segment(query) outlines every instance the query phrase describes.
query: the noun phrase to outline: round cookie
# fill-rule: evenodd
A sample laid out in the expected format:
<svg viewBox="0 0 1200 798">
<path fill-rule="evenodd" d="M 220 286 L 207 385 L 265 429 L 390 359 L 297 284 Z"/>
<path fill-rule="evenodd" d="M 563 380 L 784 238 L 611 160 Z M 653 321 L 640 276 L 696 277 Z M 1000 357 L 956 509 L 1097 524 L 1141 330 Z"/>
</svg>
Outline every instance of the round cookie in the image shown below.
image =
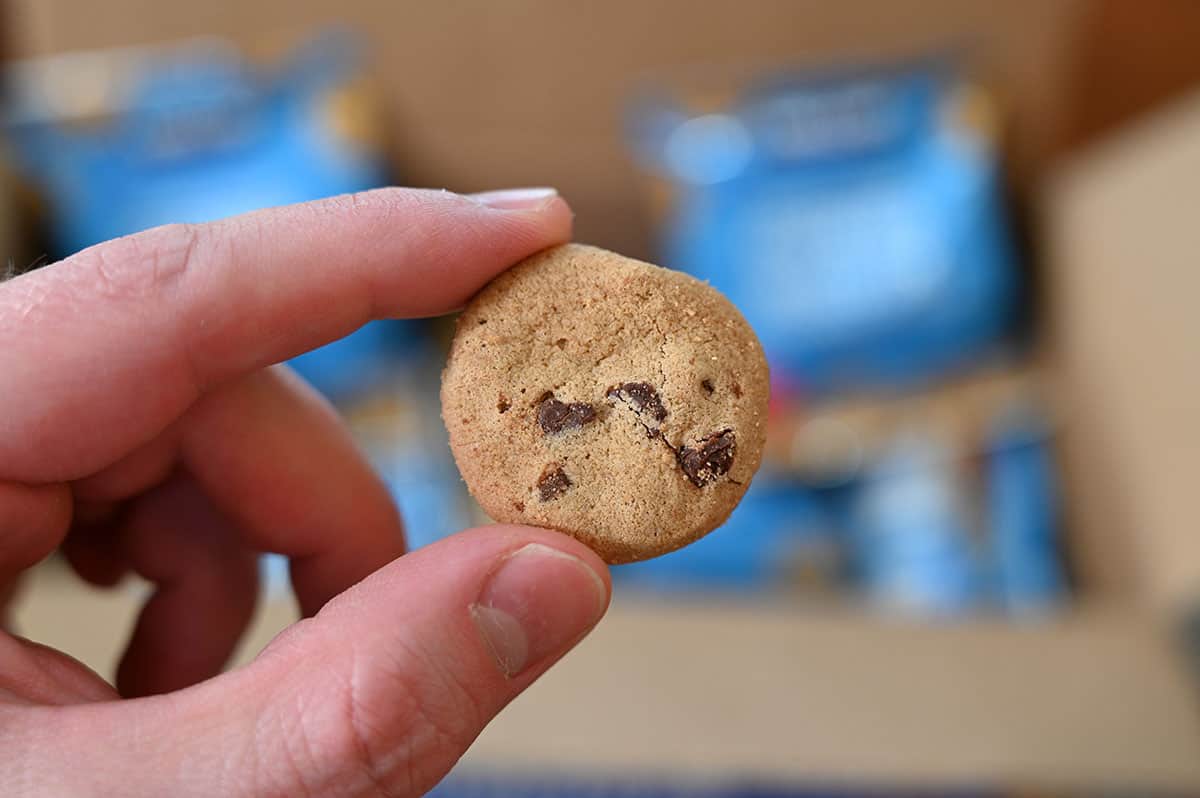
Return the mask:
<svg viewBox="0 0 1200 798">
<path fill-rule="evenodd" d="M 715 289 L 689 276 L 589 246 L 569 244 L 538 253 L 497 278 L 472 300 L 460 317 L 442 382 L 442 409 L 454 457 L 471 493 L 495 521 L 552 527 L 578 538 L 611 564 L 646 559 L 684 546 L 722 524 L 742 497 L 760 463 L 767 429 L 768 369 L 757 337 L 736 309 Z"/>
</svg>

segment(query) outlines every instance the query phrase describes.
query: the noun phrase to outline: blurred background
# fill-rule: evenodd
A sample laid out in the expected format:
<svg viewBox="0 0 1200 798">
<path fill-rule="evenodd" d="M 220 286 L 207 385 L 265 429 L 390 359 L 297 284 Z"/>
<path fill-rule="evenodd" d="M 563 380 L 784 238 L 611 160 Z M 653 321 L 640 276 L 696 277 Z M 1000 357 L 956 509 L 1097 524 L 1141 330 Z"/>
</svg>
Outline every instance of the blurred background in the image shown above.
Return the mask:
<svg viewBox="0 0 1200 798">
<path fill-rule="evenodd" d="M 4 75 L 0 234 L 11 269 L 35 268 L 99 241 L 163 223 L 214 219 L 247 210 L 394 183 L 466 191 L 553 184 L 573 203 L 579 239 L 709 279 L 739 306 L 764 342 L 774 378 L 766 465 L 727 524 L 696 545 L 650 562 L 615 568 L 615 610 L 591 639 L 496 721 L 437 795 L 572 796 L 1200 795 L 1200 509 L 1196 504 L 1200 384 L 1200 3 L 1183 1 L 652 0 L 402 3 L 365 0 L 211 0 L 203 4 L 115 0 L 82 8 L 70 0 L 9 0 L 0 19 Z M 438 415 L 437 384 L 450 322 L 377 322 L 292 364 L 337 404 L 395 493 L 416 547 L 483 519 L 459 482 Z M 17 615 L 23 631 L 110 674 L 145 586 L 91 592 L 51 560 L 33 576 Z M 295 615 L 277 561 L 265 559 L 265 599 L 239 658 L 250 656 Z"/>
</svg>

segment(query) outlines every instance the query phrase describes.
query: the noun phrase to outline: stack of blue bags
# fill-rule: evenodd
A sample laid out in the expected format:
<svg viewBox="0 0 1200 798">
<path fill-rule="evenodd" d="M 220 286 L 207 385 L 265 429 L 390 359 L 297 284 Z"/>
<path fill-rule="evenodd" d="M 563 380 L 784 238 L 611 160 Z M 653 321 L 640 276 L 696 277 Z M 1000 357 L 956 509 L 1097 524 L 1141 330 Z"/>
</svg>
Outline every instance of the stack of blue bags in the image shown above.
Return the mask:
<svg viewBox="0 0 1200 798">
<path fill-rule="evenodd" d="M 661 262 L 713 283 L 741 309 L 763 342 L 772 370 L 772 417 L 802 416 L 807 406 L 855 396 L 915 392 L 1011 350 L 1020 333 L 1022 284 L 1004 201 L 1003 178 L 987 98 L 950 59 L 934 58 L 895 64 L 771 75 L 744 88 L 719 111 L 691 109 L 679 88 L 649 88 L 633 102 L 628 137 L 643 168 L 670 195 L 670 208 L 661 221 Z M 814 484 L 780 463 L 769 460 L 726 525 L 695 545 L 658 560 L 617 569 L 618 580 L 656 590 L 775 589 L 809 578 L 853 587 L 888 604 L 930 615 L 954 615 L 986 607 L 1038 611 L 1056 605 L 1064 591 L 1056 545 L 1055 484 L 1044 423 L 1033 410 L 996 420 L 983 454 L 985 542 L 973 541 L 953 486 L 953 464 L 942 440 L 912 435 L 868 455 L 857 472 L 834 484 Z"/>
</svg>

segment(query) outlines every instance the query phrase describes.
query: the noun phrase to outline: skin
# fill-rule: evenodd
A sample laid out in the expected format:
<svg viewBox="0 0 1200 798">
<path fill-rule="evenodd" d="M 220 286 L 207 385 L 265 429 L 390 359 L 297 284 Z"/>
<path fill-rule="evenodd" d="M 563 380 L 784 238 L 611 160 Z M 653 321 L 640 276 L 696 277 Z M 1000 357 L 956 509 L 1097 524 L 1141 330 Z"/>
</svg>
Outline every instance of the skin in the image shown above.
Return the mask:
<svg viewBox="0 0 1200 798">
<path fill-rule="evenodd" d="M 391 499 L 327 403 L 278 363 L 380 318 L 430 316 L 458 308 L 492 277 L 529 254 L 570 238 L 571 212 L 552 191 L 524 191 L 464 197 L 443 192 L 386 189 L 197 225 L 165 227 L 103 244 L 0 285 L 0 595 L 7 593 L 22 572 L 59 548 L 82 579 L 110 586 L 132 571 L 154 583 L 112 685 L 64 653 L 0 632 L 0 793 L 5 795 L 348 796 L 421 794 L 443 776 L 490 719 L 582 637 L 602 615 L 611 591 L 606 570 L 595 554 L 565 536 L 531 527 L 499 526 L 470 530 L 406 556 L 401 522 Z M 252 614 L 257 591 L 255 558 L 260 551 L 285 554 L 303 617 L 244 668 L 220 673 Z"/>
</svg>

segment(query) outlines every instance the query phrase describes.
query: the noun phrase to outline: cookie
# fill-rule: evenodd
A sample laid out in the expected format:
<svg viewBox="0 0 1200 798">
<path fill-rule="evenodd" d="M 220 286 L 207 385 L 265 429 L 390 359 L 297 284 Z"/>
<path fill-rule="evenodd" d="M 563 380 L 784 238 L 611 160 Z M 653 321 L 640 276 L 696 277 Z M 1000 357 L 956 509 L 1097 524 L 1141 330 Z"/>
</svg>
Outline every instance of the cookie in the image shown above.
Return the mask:
<svg viewBox="0 0 1200 798">
<path fill-rule="evenodd" d="M 442 409 L 454 457 L 471 493 L 494 521 L 551 527 L 576 537 L 610 563 L 636 561 L 669 552 L 697 539 L 721 524 L 740 500 L 759 465 L 767 431 L 768 371 L 760 343 L 738 311 L 715 289 L 687 275 L 588 246 L 569 244 L 538 253 L 497 278 L 472 300 L 460 316 L 442 382 Z"/>
</svg>

